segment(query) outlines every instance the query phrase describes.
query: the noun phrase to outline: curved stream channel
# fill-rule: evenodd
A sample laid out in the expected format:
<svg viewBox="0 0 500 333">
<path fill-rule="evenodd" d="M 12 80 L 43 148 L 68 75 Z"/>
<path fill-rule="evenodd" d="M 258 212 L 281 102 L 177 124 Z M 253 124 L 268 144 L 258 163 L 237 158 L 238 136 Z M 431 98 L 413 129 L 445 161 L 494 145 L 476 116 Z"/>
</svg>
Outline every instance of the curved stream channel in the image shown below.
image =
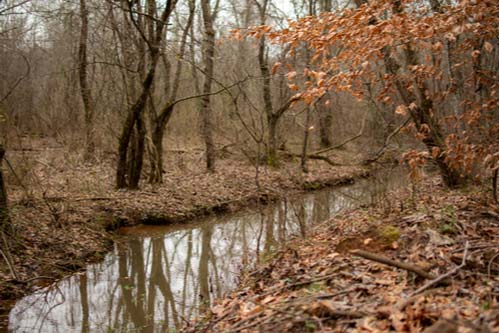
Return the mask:
<svg viewBox="0 0 500 333">
<path fill-rule="evenodd" d="M 399 172 L 392 171 L 372 178 L 359 180 L 353 185 L 326 189 L 288 198 L 270 205 L 257 207 L 234 214 L 204 218 L 190 224 L 163 226 L 141 226 L 123 229 L 124 238 L 102 262 L 88 266 L 86 272 L 74 275 L 61 281 L 54 286 L 40 290 L 18 301 L 9 316 L 9 331 L 18 332 L 174 332 L 175 328 L 199 313 L 215 298 L 221 296 L 236 286 L 238 281 L 238 272 L 259 258 L 263 261 L 273 248 L 293 235 L 306 236 L 311 225 L 325 220 L 345 209 L 351 209 L 380 199 L 388 191 L 402 185 L 406 177 Z"/>
</svg>

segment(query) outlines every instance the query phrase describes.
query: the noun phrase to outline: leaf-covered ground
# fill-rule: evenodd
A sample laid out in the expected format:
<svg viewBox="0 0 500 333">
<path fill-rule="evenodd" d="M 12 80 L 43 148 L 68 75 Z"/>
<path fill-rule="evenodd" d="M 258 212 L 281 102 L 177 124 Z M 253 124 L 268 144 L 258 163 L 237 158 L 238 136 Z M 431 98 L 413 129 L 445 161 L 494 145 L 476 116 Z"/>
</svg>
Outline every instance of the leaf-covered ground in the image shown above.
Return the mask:
<svg viewBox="0 0 500 333">
<path fill-rule="evenodd" d="M 281 248 L 269 262 L 259 264 L 255 270 L 243 274 L 240 287 L 225 298 L 217 301 L 208 314 L 184 328 L 184 332 L 425 332 L 429 333 L 478 332 L 498 332 L 498 205 L 492 205 L 488 196 L 476 188 L 444 190 L 439 178 L 432 178 L 419 185 L 415 193 L 407 189 L 398 191 L 376 206 L 345 213 L 318 226 L 311 236 L 305 239 L 295 239 Z"/>
<path fill-rule="evenodd" d="M 155 186 L 143 183 L 140 190 L 132 191 L 115 190 L 113 161 L 109 159 L 89 165 L 84 164 L 69 151 L 47 148 L 37 148 L 33 150 L 10 152 L 8 159 L 16 173 L 6 169 L 9 196 L 10 212 L 16 234 L 11 240 L 11 254 L 15 279 L 4 258 L 0 258 L 0 327 L 13 301 L 41 284 L 52 283 L 62 276 L 84 268 L 88 262 L 99 260 L 109 249 L 113 241 L 113 230 L 122 225 L 140 223 L 157 223 L 188 222 L 196 216 L 233 210 L 257 203 L 270 201 L 288 193 L 348 182 L 357 177 L 366 175 L 366 169 L 355 167 L 332 167 L 319 163 L 311 162 L 311 175 L 305 176 L 300 173 L 297 162 L 286 162 L 278 169 L 260 168 L 259 190 L 255 182 L 255 169 L 251 164 L 233 159 L 219 160 L 216 174 L 206 174 L 198 154 L 188 157 L 175 157 L 169 161 L 163 184 Z"/>
</svg>

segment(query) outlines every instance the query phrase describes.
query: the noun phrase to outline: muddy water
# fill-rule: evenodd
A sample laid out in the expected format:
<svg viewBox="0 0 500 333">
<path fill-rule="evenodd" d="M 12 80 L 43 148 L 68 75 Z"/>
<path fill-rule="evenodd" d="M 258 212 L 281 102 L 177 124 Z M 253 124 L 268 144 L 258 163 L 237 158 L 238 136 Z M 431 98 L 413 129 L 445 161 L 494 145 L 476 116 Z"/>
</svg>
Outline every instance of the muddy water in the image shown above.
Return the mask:
<svg viewBox="0 0 500 333">
<path fill-rule="evenodd" d="M 236 286 L 239 271 L 257 260 L 264 260 L 274 247 L 292 236 L 306 237 L 311 225 L 325 220 L 342 210 L 349 209 L 378 200 L 389 190 L 400 186 L 404 178 L 398 171 L 379 175 L 375 178 L 362 180 L 348 186 L 323 190 L 286 199 L 274 204 L 235 214 L 205 218 L 190 225 L 172 226 L 145 226 L 123 229 L 124 239 L 101 263 L 89 266 L 86 272 L 70 277 L 49 288 L 44 289 L 19 301 L 12 310 L 9 317 L 9 332 L 174 332 L 175 328 L 207 308 L 213 299 L 221 296 Z"/>
</svg>

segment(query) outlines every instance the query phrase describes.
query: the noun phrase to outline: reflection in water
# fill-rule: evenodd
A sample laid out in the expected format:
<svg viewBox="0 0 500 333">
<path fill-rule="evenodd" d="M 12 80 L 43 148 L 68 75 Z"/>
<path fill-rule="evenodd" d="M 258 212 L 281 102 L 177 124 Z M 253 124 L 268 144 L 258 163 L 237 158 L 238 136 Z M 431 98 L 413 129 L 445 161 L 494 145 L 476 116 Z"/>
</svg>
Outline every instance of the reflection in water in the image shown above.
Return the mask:
<svg viewBox="0 0 500 333">
<path fill-rule="evenodd" d="M 376 179 L 360 180 L 355 185 L 320 191 L 285 200 L 265 207 L 258 207 L 256 211 L 218 217 L 211 217 L 193 226 L 138 227 L 129 229 L 130 240 L 116 247 L 101 263 L 89 266 L 87 272 L 65 279 L 56 285 L 24 298 L 16 304 L 9 317 L 9 330 L 16 332 L 130 332 L 166 332 L 179 326 L 208 307 L 213 300 L 235 287 L 239 270 L 253 261 L 260 258 L 292 235 L 307 236 L 307 230 L 310 225 L 327 219 L 341 210 L 358 206 L 376 200 L 389 189 L 399 186 L 403 175 L 391 173 Z"/>
</svg>

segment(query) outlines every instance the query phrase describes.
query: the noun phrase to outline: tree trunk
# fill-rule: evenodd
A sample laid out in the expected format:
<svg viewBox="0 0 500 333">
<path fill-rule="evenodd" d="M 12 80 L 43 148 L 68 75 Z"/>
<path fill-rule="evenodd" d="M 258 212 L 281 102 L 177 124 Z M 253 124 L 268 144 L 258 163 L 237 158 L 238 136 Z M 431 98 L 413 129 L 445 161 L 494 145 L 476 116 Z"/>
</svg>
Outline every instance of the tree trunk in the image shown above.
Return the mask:
<svg viewBox="0 0 500 333">
<path fill-rule="evenodd" d="M 213 26 L 213 19 L 210 7 L 209 0 L 202 0 L 201 2 L 204 25 L 204 45 L 205 79 L 203 87 L 203 94 L 206 94 L 201 99 L 201 103 L 200 110 L 202 114 L 202 136 L 205 143 L 205 147 L 206 167 L 209 172 L 215 172 L 215 151 L 213 139 L 213 126 L 212 113 L 209 92 L 210 94 L 214 67 L 215 39 L 215 32 Z"/>
<path fill-rule="evenodd" d="M 146 130 L 142 114 L 138 116 L 136 123 L 136 132 L 135 139 L 133 143 L 134 147 L 134 153 L 130 154 L 130 158 L 131 166 L 129 169 L 129 181 L 128 188 L 135 189 L 139 188 L 139 183 L 142 171 L 144 151 L 145 151 L 145 142 Z"/>
<path fill-rule="evenodd" d="M 5 154 L 5 150 L 2 144 L 0 144 L 0 233 L 6 231 L 11 232 L 11 227 L 8 208 L 8 201 L 7 194 L 4 181 L 2 167 L 3 159 Z"/>
<path fill-rule="evenodd" d="M 95 148 L 93 120 L 94 116 L 94 111 L 92 103 L 91 90 L 88 83 L 87 72 L 87 50 L 88 28 L 88 11 L 86 5 L 86 0 L 80 0 L 80 15 L 81 25 L 79 47 L 79 55 L 78 59 L 80 91 L 84 109 L 85 129 L 85 141 L 86 145 L 84 155 L 84 160 L 89 161 L 94 159 Z"/>
<path fill-rule="evenodd" d="M 266 116 L 268 129 L 267 146 L 267 162 L 269 166 L 277 166 L 278 163 L 277 158 L 277 152 L 278 140 L 277 136 L 278 124 L 281 114 L 278 115 L 273 108 L 271 88 L 271 74 L 266 53 L 265 37 L 261 37 L 259 41 L 258 56 L 259 68 L 262 79 L 262 96 L 264 104 L 264 109 Z M 261 5 L 258 1 L 255 2 L 258 7 L 260 14 L 260 24 L 264 26 L 266 19 L 266 15 L 268 0 L 264 0 Z"/>
<path fill-rule="evenodd" d="M 333 119 L 331 107 L 324 104 L 325 99 L 329 99 L 331 95 L 327 93 L 324 98 L 320 99 L 316 104 L 318 115 L 319 134 L 320 144 L 320 148 L 327 148 L 333 145 L 332 134 L 332 125 Z"/>
<path fill-rule="evenodd" d="M 421 87 L 417 82 L 414 85 L 416 96 L 411 96 L 406 88 L 400 83 L 397 84 L 398 89 L 405 104 L 409 106 L 412 102 L 418 106 L 413 110 L 409 110 L 418 131 L 424 128 L 428 130 L 423 141 L 432 157 L 433 150 L 436 146 L 441 153 L 447 149 L 443 137 L 443 131 L 440 125 L 433 116 L 433 101 L 427 98 L 425 91 L 429 89 L 424 81 Z M 440 153 L 434 160 L 438 166 L 444 183 L 449 187 L 455 187 L 461 184 L 464 180 L 460 175 L 459 171 L 452 168 L 446 161 L 444 155 Z M 418 64 L 417 54 L 411 45 L 407 45 L 404 54 L 407 62 L 410 66 L 414 66 Z"/>
<path fill-rule="evenodd" d="M 405 83 L 398 79 L 398 72 L 402 66 L 392 57 L 389 47 L 384 47 L 382 50 L 384 64 L 388 73 L 395 77 L 394 85 L 401 99 L 406 106 L 413 104 L 417 106 L 409 109 L 411 117 L 418 131 L 420 131 L 426 128 L 427 132 L 423 141 L 432 156 L 433 148 L 437 147 L 442 152 L 446 150 L 442 129 L 433 116 L 433 102 L 426 96 L 425 91 L 428 90 L 424 81 L 420 86 L 416 81 L 413 85 L 412 91 L 410 91 Z M 446 186 L 451 187 L 455 187 L 464 181 L 459 172 L 448 165 L 445 160 L 445 156 L 440 153 L 434 159 L 440 171 L 442 179 Z M 418 65 L 418 57 L 415 51 L 409 43 L 403 51 L 404 62 L 408 67 Z M 403 12 L 399 1 L 393 1 L 393 9 L 395 13 Z"/>
<path fill-rule="evenodd" d="M 163 141 L 164 129 L 160 126 L 156 125 L 154 129 L 152 134 L 152 138 L 153 150 L 151 153 L 149 183 L 155 184 L 162 183 L 163 177 L 162 179 L 163 167 Z"/>
<path fill-rule="evenodd" d="M 127 188 L 125 187 L 137 188 L 140 178 L 143 160 L 145 131 L 145 127 L 141 118 L 151 91 L 156 71 L 156 67 L 160 54 L 160 49 L 161 43 L 164 37 L 164 29 L 173 10 L 177 1 L 172 0 L 168 0 L 159 19 L 154 19 L 155 23 L 155 30 L 151 40 L 147 41 L 150 58 L 150 63 L 142 84 L 142 92 L 129 110 L 119 138 L 118 159 L 116 177 L 116 184 L 117 188 Z M 137 150 L 135 155 L 131 156 L 128 155 L 129 147 L 134 127 L 137 129 Z M 134 170 L 127 173 L 130 158 L 134 161 L 135 165 Z M 130 12 L 131 20 L 134 20 L 131 7 Z M 134 3 L 128 3 L 130 7 Z M 153 20 L 152 17 L 147 19 Z"/>
<path fill-rule="evenodd" d="M 165 129 L 175 109 L 175 102 L 180 85 L 180 80 L 183 69 L 185 50 L 186 52 L 187 39 L 189 32 L 193 25 L 195 10 L 195 0 L 189 0 L 189 14 L 186 25 L 183 30 L 175 74 L 171 84 L 171 89 L 167 89 L 166 94 L 169 96 L 165 105 L 162 109 L 159 115 L 154 114 L 152 124 L 153 131 L 152 135 L 153 147 L 153 151 L 150 157 L 150 172 L 149 183 L 161 183 L 163 180 L 163 138 L 165 133 Z M 195 78 L 195 82 L 197 93 L 199 88 L 196 76 Z M 166 67 L 169 67 L 169 63 L 165 60 Z M 167 76 L 170 71 L 167 71 Z"/>
<path fill-rule="evenodd" d="M 268 121 L 268 141 L 267 164 L 270 166 L 277 166 L 278 163 L 277 158 L 277 132 L 278 122 L 279 118 L 273 115 L 267 117 Z"/>
<path fill-rule="evenodd" d="M 308 106 L 306 110 L 306 119 L 305 124 L 303 141 L 301 159 L 301 166 L 302 172 L 307 173 L 308 173 L 307 162 L 307 155 L 309 136 L 309 132 L 311 107 Z"/>
<path fill-rule="evenodd" d="M 151 65 L 148 74 L 143 82 L 143 86 L 141 94 L 134 105 L 133 105 L 129 111 L 120 136 L 119 141 L 118 155 L 119 155 L 117 170 L 116 182 L 117 188 L 124 188 L 129 187 L 131 180 L 127 179 L 128 155 L 129 146 L 134 127 L 145 107 L 150 89 L 152 85 L 155 74 L 156 63 L 158 59 L 157 55 L 154 62 Z M 131 157 L 135 159 L 138 155 Z M 140 157 L 142 161 L 142 156 L 140 156 Z"/>
<path fill-rule="evenodd" d="M 151 161 L 149 183 L 161 183 L 163 179 L 163 139 L 166 125 L 168 122 L 174 110 L 174 106 L 172 105 L 163 110 L 158 118 L 152 133 L 153 153 Z"/>
</svg>

